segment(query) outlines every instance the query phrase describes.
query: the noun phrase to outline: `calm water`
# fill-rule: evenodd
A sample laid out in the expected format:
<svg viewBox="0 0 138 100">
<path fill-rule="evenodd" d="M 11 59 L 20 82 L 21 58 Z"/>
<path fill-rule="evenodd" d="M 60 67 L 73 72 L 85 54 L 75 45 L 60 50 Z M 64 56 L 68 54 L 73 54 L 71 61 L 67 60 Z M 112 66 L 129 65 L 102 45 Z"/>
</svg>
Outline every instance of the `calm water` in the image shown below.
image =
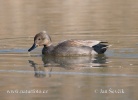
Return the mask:
<svg viewBox="0 0 138 100">
<path fill-rule="evenodd" d="M 0 96 L 2 100 L 47 100 L 109 100 L 138 100 L 138 85 L 138 30 L 138 1 L 134 0 L 73 0 L 7 0 L 0 0 L 0 56 Z M 52 58 L 46 57 L 41 55 L 41 51 L 42 47 L 36 48 L 29 56 L 27 51 L 31 46 L 33 42 L 34 35 L 42 30 L 46 30 L 50 35 L 52 39 L 54 44 L 67 39 L 90 39 L 108 41 L 112 45 L 107 52 L 103 55 L 99 55 L 91 57 L 64 57 Z"/>
</svg>

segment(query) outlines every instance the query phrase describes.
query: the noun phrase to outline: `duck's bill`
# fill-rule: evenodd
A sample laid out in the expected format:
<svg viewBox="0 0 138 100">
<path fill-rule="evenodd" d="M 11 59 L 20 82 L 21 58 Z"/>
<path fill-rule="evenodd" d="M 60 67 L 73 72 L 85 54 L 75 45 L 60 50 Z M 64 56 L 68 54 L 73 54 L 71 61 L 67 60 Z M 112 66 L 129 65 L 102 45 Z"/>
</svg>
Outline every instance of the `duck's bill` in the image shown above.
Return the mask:
<svg viewBox="0 0 138 100">
<path fill-rule="evenodd" d="M 37 45 L 34 43 L 30 49 L 27 51 L 29 52 L 35 49 L 38 45 Z"/>
</svg>

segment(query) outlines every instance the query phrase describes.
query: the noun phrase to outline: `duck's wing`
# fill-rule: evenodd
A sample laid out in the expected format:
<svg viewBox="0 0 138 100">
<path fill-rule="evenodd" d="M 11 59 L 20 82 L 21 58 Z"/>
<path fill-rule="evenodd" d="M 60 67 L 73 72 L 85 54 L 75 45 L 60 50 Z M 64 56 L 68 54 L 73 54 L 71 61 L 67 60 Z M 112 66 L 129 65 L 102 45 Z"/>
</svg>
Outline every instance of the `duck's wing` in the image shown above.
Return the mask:
<svg viewBox="0 0 138 100">
<path fill-rule="evenodd" d="M 53 52 L 53 54 L 60 56 L 68 56 L 73 55 L 71 56 L 78 55 L 90 55 L 94 52 L 91 52 L 94 50 L 95 51 L 94 54 L 100 53 L 98 54 L 105 52 L 106 50 L 106 48 L 104 47 L 108 46 L 101 43 L 105 43 L 107 42 L 103 42 L 95 40 L 67 40 L 65 41 L 64 41 L 55 46 L 52 52 Z"/>
<path fill-rule="evenodd" d="M 103 42 L 95 40 L 65 40 L 67 41 L 63 41 L 56 46 L 62 46 L 75 47 L 86 46 L 91 47 L 96 45 L 100 43 L 106 43 L 104 42 Z"/>
</svg>

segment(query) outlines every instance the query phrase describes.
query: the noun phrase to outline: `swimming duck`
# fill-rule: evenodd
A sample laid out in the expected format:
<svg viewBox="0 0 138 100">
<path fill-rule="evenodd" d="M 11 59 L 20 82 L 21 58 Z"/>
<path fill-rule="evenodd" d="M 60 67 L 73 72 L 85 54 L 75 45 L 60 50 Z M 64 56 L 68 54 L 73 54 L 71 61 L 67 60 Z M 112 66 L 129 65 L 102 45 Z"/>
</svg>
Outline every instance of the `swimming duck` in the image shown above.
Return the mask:
<svg viewBox="0 0 138 100">
<path fill-rule="evenodd" d="M 73 40 L 75 39 L 70 40 L 66 40 L 59 43 L 55 46 L 52 44 L 52 41 L 50 37 L 47 33 L 46 31 L 42 31 L 35 35 L 34 39 L 34 43 L 30 49 L 27 51 L 29 52 L 36 48 L 36 47 L 40 46 L 44 46 L 42 50 L 42 54 L 46 55 L 59 56 L 85 56 L 98 54 L 102 54 L 106 51 L 109 46 L 109 45 L 106 44 L 109 42 L 105 42 L 94 40 Z"/>
</svg>

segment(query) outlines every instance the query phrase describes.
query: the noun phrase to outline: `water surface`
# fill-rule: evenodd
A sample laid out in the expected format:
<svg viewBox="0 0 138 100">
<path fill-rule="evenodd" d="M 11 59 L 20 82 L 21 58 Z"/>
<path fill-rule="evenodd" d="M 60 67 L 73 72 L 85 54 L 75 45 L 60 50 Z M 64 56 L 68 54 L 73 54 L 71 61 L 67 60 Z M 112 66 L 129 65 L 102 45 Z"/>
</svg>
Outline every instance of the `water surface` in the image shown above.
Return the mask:
<svg viewBox="0 0 138 100">
<path fill-rule="evenodd" d="M 137 69 L 138 63 L 137 61 L 138 57 L 138 24 L 137 19 L 138 13 L 138 2 L 135 0 L 132 1 L 128 0 L 127 1 L 121 0 L 103 0 L 105 1 L 99 0 L 100 1 L 92 0 L 85 0 L 85 2 L 82 0 L 53 0 L 49 1 L 43 0 L 23 0 L 6 1 L 2 0 L 0 4 L 0 35 L 1 33 L 0 40 L 0 95 L 1 99 L 6 100 L 20 100 L 18 99 L 27 100 L 25 99 L 34 100 L 43 100 L 47 99 L 54 100 L 93 100 L 91 99 L 100 100 L 107 100 L 111 99 L 122 100 L 137 100 L 138 86 L 137 88 L 138 80 L 138 67 Z M 86 40 L 91 39 L 97 40 L 108 41 L 112 45 L 107 52 L 103 55 L 98 55 L 90 57 L 58 57 L 47 57 L 42 55 L 41 52 L 42 47 L 36 48 L 29 56 L 27 51 L 31 46 L 33 42 L 33 38 L 35 34 L 45 29 L 50 35 L 54 44 L 67 39 L 82 39 Z"/>
</svg>

